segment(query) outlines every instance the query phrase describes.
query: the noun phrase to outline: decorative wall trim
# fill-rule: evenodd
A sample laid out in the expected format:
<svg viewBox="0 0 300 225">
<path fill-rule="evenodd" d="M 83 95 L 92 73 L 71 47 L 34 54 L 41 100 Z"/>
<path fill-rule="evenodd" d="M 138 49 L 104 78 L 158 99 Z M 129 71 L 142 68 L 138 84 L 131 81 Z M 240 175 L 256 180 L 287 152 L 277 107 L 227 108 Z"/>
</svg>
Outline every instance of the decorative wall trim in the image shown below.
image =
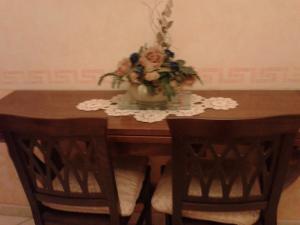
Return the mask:
<svg viewBox="0 0 300 225">
<path fill-rule="evenodd" d="M 203 79 L 205 84 L 204 86 L 198 85 L 194 88 L 209 89 L 283 89 L 300 90 L 300 67 L 282 67 L 278 66 L 268 67 L 249 67 L 235 66 L 233 67 L 205 67 L 196 69 Z M 34 70 L 0 70 L 0 89 L 67 89 L 99 89 L 97 82 L 100 76 L 104 73 L 105 69 L 98 69 L 87 68 L 82 69 Z M 110 89 L 110 82 L 108 78 L 106 79 L 100 89 Z"/>
</svg>

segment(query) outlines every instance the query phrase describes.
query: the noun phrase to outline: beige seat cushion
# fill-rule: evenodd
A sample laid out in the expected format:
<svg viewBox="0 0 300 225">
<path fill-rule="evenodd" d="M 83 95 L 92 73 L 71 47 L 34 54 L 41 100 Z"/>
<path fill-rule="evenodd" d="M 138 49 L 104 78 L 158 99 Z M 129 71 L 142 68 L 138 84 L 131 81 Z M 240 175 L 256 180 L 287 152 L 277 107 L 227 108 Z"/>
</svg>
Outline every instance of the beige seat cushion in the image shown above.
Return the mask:
<svg viewBox="0 0 300 225">
<path fill-rule="evenodd" d="M 250 211 L 230 212 L 216 212 L 194 211 L 190 211 L 184 210 L 182 213 L 184 217 L 194 219 L 211 221 L 223 223 L 242 225 L 247 225 L 254 224 L 259 218 L 260 214 L 259 210 Z M 170 162 L 165 169 L 165 171 L 162 177 L 159 182 L 152 199 L 152 205 L 154 209 L 160 212 L 167 214 L 172 214 L 172 189 L 171 166 Z M 193 178 L 189 187 L 189 196 L 201 196 L 201 187 L 199 183 Z M 215 181 L 212 184 L 211 190 L 208 196 L 215 197 L 222 197 L 222 192 L 221 188 L 220 183 Z M 233 186 L 230 195 L 232 197 L 237 197 L 242 195 L 241 182 L 237 181 Z M 253 195 L 260 194 L 260 190 L 258 182 L 256 182 L 251 193 Z"/>
<path fill-rule="evenodd" d="M 143 157 L 133 156 L 115 157 L 114 164 L 114 168 L 116 183 L 120 204 L 120 210 L 122 216 L 130 216 L 133 212 L 138 198 L 140 194 L 145 176 L 145 172 L 148 162 L 147 158 Z M 73 206 L 50 203 L 44 202 L 43 204 L 51 208 L 64 211 L 73 212 L 90 213 L 105 214 L 109 213 L 108 207 L 95 207 Z M 94 193 L 101 192 L 98 184 L 94 176 L 89 175 L 88 180 L 89 192 Z M 74 176 L 70 174 L 70 186 L 71 192 L 78 193 L 82 192 L 80 187 Z M 56 177 L 53 182 L 53 186 L 54 190 L 63 191 L 62 185 Z"/>
</svg>

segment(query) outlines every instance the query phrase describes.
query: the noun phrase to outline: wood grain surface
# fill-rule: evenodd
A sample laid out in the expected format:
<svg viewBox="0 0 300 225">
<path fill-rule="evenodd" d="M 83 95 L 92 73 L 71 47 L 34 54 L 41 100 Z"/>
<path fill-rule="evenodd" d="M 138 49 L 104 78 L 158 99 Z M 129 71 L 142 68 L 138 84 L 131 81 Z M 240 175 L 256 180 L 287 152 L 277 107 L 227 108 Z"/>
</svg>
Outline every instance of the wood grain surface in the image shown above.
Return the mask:
<svg viewBox="0 0 300 225">
<path fill-rule="evenodd" d="M 0 114 L 6 114 L 50 119 L 67 118 L 84 118 L 107 117 L 103 110 L 92 112 L 86 112 L 77 110 L 75 106 L 82 101 L 99 98 L 104 99 L 108 99 L 117 94 L 123 92 L 117 91 L 16 91 L 0 100 Z M 239 104 L 238 108 L 226 111 L 208 110 L 204 113 L 197 116 L 198 118 L 215 119 L 235 119 L 256 118 L 280 115 L 300 115 L 300 91 L 251 91 L 246 90 L 242 91 L 196 91 L 196 93 L 205 97 L 229 97 L 235 99 Z M 108 132 L 112 140 L 123 142 L 141 142 L 145 141 L 149 143 L 168 143 L 170 136 L 168 127 L 166 121 L 151 123 L 145 123 L 136 121 L 132 116 L 116 117 L 109 116 L 108 119 Z"/>
</svg>

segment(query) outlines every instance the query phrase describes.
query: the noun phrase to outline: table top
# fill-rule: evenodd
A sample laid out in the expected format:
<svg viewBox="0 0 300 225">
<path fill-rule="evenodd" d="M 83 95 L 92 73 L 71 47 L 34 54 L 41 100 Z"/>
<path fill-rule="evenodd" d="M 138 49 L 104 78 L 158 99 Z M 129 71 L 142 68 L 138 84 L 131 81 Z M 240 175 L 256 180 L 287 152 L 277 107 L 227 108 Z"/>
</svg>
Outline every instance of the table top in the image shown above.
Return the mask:
<svg viewBox="0 0 300 225">
<path fill-rule="evenodd" d="M 81 102 L 87 100 L 100 98 L 101 99 L 108 99 L 121 92 L 115 91 L 16 91 L 0 100 L 0 114 L 6 114 L 30 117 L 47 118 L 64 118 L 107 117 L 103 110 L 92 112 L 86 112 L 77 110 L 76 105 Z M 236 100 L 239 104 L 237 108 L 226 111 L 208 110 L 195 118 L 216 119 L 236 119 L 255 118 L 280 115 L 300 115 L 300 91 L 246 91 L 196 91 L 194 92 L 204 97 L 229 97 Z M 109 135 L 117 137 L 120 136 L 130 136 L 169 137 L 169 131 L 166 121 L 151 123 L 144 123 L 136 121 L 132 116 L 120 117 L 114 117 L 108 116 L 108 129 Z"/>
</svg>

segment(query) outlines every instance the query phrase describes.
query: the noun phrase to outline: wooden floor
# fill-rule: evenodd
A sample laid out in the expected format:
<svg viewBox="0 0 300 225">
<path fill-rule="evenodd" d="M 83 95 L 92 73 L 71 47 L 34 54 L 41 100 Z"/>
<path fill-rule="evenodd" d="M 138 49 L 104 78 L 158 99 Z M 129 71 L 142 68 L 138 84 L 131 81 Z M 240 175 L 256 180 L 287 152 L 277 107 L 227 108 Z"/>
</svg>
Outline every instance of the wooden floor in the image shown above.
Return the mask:
<svg viewBox="0 0 300 225">
<path fill-rule="evenodd" d="M 33 220 L 31 218 L 25 217 L 10 216 L 0 215 L 0 225 L 35 225 Z M 153 220 L 153 225 L 163 225 L 164 223 L 163 216 L 161 215 L 154 215 Z"/>
<path fill-rule="evenodd" d="M 31 218 L 23 217 L 8 216 L 0 215 L 0 225 L 34 225 L 34 223 Z"/>
</svg>

